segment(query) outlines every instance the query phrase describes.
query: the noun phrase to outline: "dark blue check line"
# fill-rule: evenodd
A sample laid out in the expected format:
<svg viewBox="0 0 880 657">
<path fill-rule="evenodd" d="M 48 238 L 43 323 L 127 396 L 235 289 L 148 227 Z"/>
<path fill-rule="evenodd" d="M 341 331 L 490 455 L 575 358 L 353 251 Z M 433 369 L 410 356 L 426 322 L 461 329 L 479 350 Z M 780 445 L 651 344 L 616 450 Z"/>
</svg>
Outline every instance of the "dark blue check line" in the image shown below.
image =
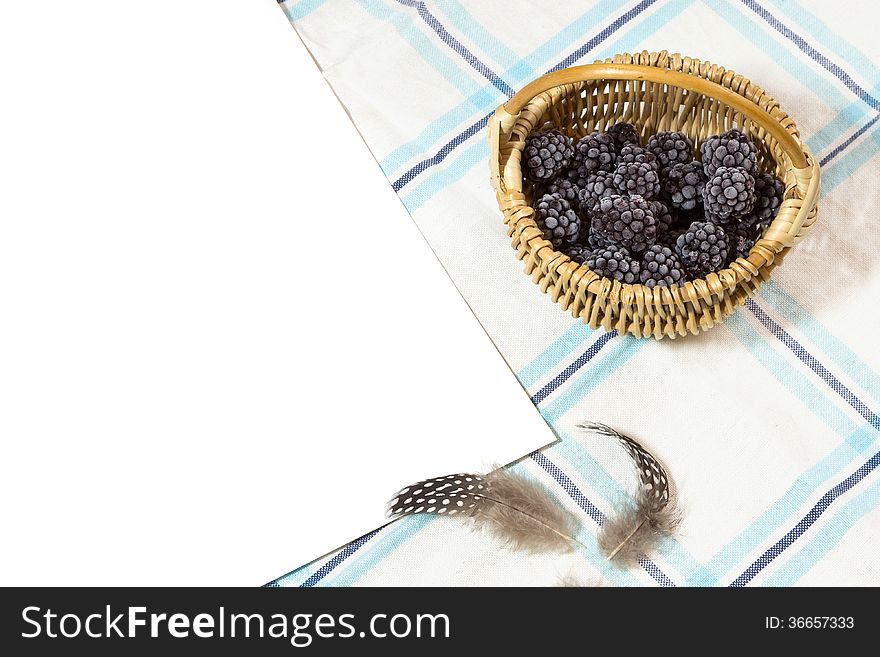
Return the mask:
<svg viewBox="0 0 880 657">
<path fill-rule="evenodd" d="M 866 132 L 875 124 L 880 120 L 880 114 L 876 114 L 873 118 L 860 128 L 848 138 L 823 157 L 820 161 L 820 165 L 823 166 L 829 162 L 841 152 L 847 148 L 856 140 Z"/>
<path fill-rule="evenodd" d="M 825 494 L 799 523 L 751 565 L 735 580 L 731 583 L 729 587 L 742 587 L 749 583 L 754 577 L 809 529 L 822 514 L 838 497 L 852 488 L 880 465 L 880 453 L 879 451 L 856 471 Z"/>
<path fill-rule="evenodd" d="M 741 2 L 760 17 L 778 32 L 790 40 L 802 51 L 843 82 L 846 87 L 862 100 L 875 110 L 880 109 L 880 102 L 861 87 L 838 65 L 830 60 L 811 46 L 799 35 L 785 25 L 765 8 L 754 0 L 741 0 Z"/>
<path fill-rule="evenodd" d="M 807 531 L 838 497 L 851 489 L 880 465 L 880 452 L 878 452 L 857 470 L 822 496 L 805 517 L 793 528 L 763 554 L 729 585 L 733 587 L 742 587 L 749 583 L 752 579 Z M 773 319 L 752 299 L 747 299 L 746 306 L 766 329 L 788 348 L 806 365 L 876 429 L 880 432 L 880 419 L 872 410 L 844 385 Z"/>
<path fill-rule="evenodd" d="M 616 329 L 600 336 L 585 352 L 569 365 L 552 380 L 543 387 L 530 398 L 536 405 L 540 403 L 555 390 L 595 356 L 609 341 L 617 335 Z"/>
<path fill-rule="evenodd" d="M 442 41 L 458 54 L 472 67 L 509 98 L 514 95 L 513 89 L 498 75 L 469 51 L 463 44 L 450 34 L 438 19 L 432 15 L 423 2 L 412 0 L 396 0 L 400 4 L 415 9 L 423 20 L 438 36 Z"/>
<path fill-rule="evenodd" d="M 395 191 L 399 191 L 421 173 L 427 169 L 440 163 L 456 148 L 474 135 L 482 131 L 485 127 L 491 115 L 491 112 L 448 142 L 433 156 L 418 163 L 391 184 Z"/>
<path fill-rule="evenodd" d="M 435 155 L 419 162 L 393 182 L 392 186 L 395 191 L 399 191 L 424 171 L 440 163 L 454 150 L 470 138 L 484 129 L 492 113 L 490 112 L 444 145 Z M 638 5 L 621 15 L 612 23 L 560 62 L 546 72 L 550 72 L 568 66 L 583 56 L 601 42 L 606 39 L 658 0 L 643 0 Z M 398 0 L 398 2 L 407 2 L 410 0 Z"/>
<path fill-rule="evenodd" d="M 556 481 L 563 489 L 590 517 L 594 521 L 601 527 L 605 520 L 604 514 L 588 499 L 562 470 L 542 452 L 536 451 L 529 456 Z M 642 557 L 639 562 L 649 575 L 663 587 L 675 587 L 674 582 L 655 564 L 649 559 Z"/>
<path fill-rule="evenodd" d="M 880 432 L 880 417 L 875 413 L 860 399 L 834 376 L 825 366 L 801 345 L 761 308 L 754 299 L 749 298 L 746 302 L 747 307 L 767 330 L 794 353 L 796 357 L 805 364 L 876 429 Z"/>
<path fill-rule="evenodd" d="M 630 21 L 656 2 L 658 0 L 642 0 L 640 3 L 621 15 L 608 26 L 561 61 L 550 69 L 548 72 L 554 71 L 571 66 L 599 44 Z"/>
<path fill-rule="evenodd" d="M 300 587 L 313 587 L 318 583 L 340 564 L 351 556 L 356 552 L 365 544 L 379 533 L 385 527 L 381 527 L 349 543 L 300 585 Z M 267 587 L 281 587 L 280 582 L 289 575 L 289 573 L 265 585 Z"/>
</svg>

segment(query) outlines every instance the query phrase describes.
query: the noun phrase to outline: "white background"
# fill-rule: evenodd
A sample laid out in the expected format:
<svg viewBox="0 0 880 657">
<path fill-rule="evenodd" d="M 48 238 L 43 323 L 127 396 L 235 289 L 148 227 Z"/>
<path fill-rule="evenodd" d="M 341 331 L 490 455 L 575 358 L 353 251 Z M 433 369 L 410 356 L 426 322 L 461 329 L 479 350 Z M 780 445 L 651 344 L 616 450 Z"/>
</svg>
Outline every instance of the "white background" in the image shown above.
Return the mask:
<svg viewBox="0 0 880 657">
<path fill-rule="evenodd" d="M 114 2 L 4 3 L 0 12 L 2 75 L 0 190 L 0 584 L 259 585 L 380 524 L 384 500 L 408 480 L 512 460 L 554 439 L 422 239 L 274 0 Z"/>
</svg>

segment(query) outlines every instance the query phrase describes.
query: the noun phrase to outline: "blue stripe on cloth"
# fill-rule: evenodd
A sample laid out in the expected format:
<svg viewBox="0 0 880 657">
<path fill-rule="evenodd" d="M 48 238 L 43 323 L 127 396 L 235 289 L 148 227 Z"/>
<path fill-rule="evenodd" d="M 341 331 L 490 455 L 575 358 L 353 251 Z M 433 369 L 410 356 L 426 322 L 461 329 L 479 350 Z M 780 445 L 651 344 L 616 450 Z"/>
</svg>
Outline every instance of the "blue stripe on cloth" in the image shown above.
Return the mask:
<svg viewBox="0 0 880 657">
<path fill-rule="evenodd" d="M 810 539 L 796 554 L 790 557 L 786 563 L 781 565 L 763 582 L 764 586 L 778 587 L 783 586 L 792 586 L 809 570 L 839 543 L 848 531 L 854 527 L 862 517 L 876 509 L 880 503 L 880 480 L 874 482 L 864 491 L 841 507 Z"/>
<path fill-rule="evenodd" d="M 849 151 L 843 158 L 835 160 L 832 164 L 823 170 L 822 179 L 822 193 L 827 195 L 840 184 L 847 180 L 858 170 L 875 157 L 880 149 L 880 134 L 875 123 L 868 133 L 868 137 L 859 142 L 857 146 Z"/>
<path fill-rule="evenodd" d="M 464 45 L 448 32 L 444 26 L 430 12 L 423 2 L 416 0 L 396 0 L 399 4 L 415 9 L 424 22 L 435 32 L 442 41 L 465 60 L 468 64 L 482 75 L 504 94 L 511 97 L 514 93 L 510 86 L 499 76 L 469 51 Z"/>
<path fill-rule="evenodd" d="M 795 340 L 750 297 L 746 302 L 746 306 L 764 326 L 769 331 L 829 386 L 874 427 L 880 431 L 880 418 L 860 399 L 854 394 L 821 364 L 817 359 Z"/>
<path fill-rule="evenodd" d="M 279 2 L 288 17 L 290 21 L 300 20 L 324 4 L 326 0 L 300 0 L 299 2 L 289 3 Z"/>
<path fill-rule="evenodd" d="M 313 587 L 331 572 L 337 566 L 358 550 L 380 532 L 379 528 L 345 546 L 341 551 L 320 568 L 304 582 L 300 586 L 306 588 Z"/>
<path fill-rule="evenodd" d="M 846 87 L 871 107 L 875 109 L 880 109 L 880 101 L 866 91 L 852 79 L 850 75 L 837 64 L 833 62 L 810 45 L 799 35 L 785 25 L 766 9 L 754 0 L 739 0 L 777 31 L 795 44 L 798 48 L 844 83 Z"/>
<path fill-rule="evenodd" d="M 731 541 L 714 555 L 707 563 L 703 572 L 695 572 L 687 581 L 688 585 L 701 586 L 714 586 L 719 582 L 719 578 L 728 572 L 762 544 L 814 496 L 818 487 L 852 463 L 854 456 L 864 457 L 876 450 L 877 432 L 869 425 L 863 425 L 822 459 L 796 478 L 785 492 L 781 495 Z"/>
<path fill-rule="evenodd" d="M 402 201 L 410 212 L 414 212 L 448 185 L 464 176 L 468 171 L 487 157 L 488 149 L 486 142 L 482 140 L 477 144 L 472 146 L 465 157 L 461 157 L 446 168 L 442 168 L 424 181 L 407 195 L 401 197 Z M 662 7 L 655 13 L 636 26 L 612 45 L 604 47 L 597 56 L 609 55 L 615 52 L 631 50 L 644 40 L 648 35 L 673 18 L 691 4 L 691 0 L 673 0 L 667 5 Z"/>
<path fill-rule="evenodd" d="M 553 425 L 578 402 L 629 360 L 640 350 L 646 341 L 627 336 L 623 336 L 614 342 L 609 352 L 600 360 L 591 366 L 588 371 L 578 377 L 544 409 L 539 409 L 546 421 Z"/>
<path fill-rule="evenodd" d="M 413 20 L 411 12 L 405 11 L 397 5 L 388 6 L 381 0 L 362 0 L 356 5 L 378 20 L 389 23 L 406 43 L 429 65 L 451 85 L 465 96 L 473 99 L 475 108 L 481 107 L 486 103 L 494 103 L 498 97 L 498 90 L 487 89 L 472 75 L 458 65 L 457 61 L 447 56 L 445 47 L 441 48 L 419 28 L 419 24 Z"/>
<path fill-rule="evenodd" d="M 563 471 L 544 454 L 540 452 L 535 452 L 530 456 L 533 460 L 552 476 L 568 495 L 600 526 L 605 522 L 605 516 L 578 488 Z M 639 562 L 643 569 L 663 587 L 671 587 L 675 585 L 669 577 L 655 564 L 647 558 L 642 558 Z"/>
<path fill-rule="evenodd" d="M 527 81 L 535 76 L 541 65 L 581 38 L 582 34 L 596 24 L 602 23 L 619 7 L 619 3 L 613 0 L 603 0 L 563 29 L 538 48 L 502 74 L 505 79 L 517 84 Z M 381 168 L 389 175 L 413 157 L 424 152 L 434 143 L 448 133 L 450 129 L 471 117 L 475 107 L 484 113 L 486 119 L 502 99 L 496 95 L 487 103 L 485 95 L 478 98 L 472 96 L 456 107 L 434 120 L 414 139 L 398 147 L 380 161 Z"/>
<path fill-rule="evenodd" d="M 798 524 L 762 555 L 731 583 L 730 587 L 741 587 L 746 585 L 759 573 L 809 529 L 840 495 L 848 491 L 857 484 L 880 464 L 880 452 L 876 452 L 870 459 L 851 475 L 824 494 L 821 498 L 805 517 L 800 520 Z"/>
<path fill-rule="evenodd" d="M 481 50 L 506 69 L 512 68 L 521 58 L 499 38 L 470 15 L 466 8 L 457 0 L 434 0 L 433 4 L 446 16 L 450 23 L 473 45 Z"/>
<path fill-rule="evenodd" d="M 778 283 L 771 279 L 762 285 L 760 294 L 762 299 L 769 303 L 780 316 L 784 317 L 806 337 L 823 351 L 841 370 L 846 372 L 846 376 L 871 395 L 876 402 L 880 403 L 880 375 L 841 340 L 823 325 L 792 296 L 781 287 Z"/>
<path fill-rule="evenodd" d="M 537 356 L 517 373 L 517 377 L 524 388 L 529 389 L 568 354 L 595 332 L 582 322 L 578 321 L 573 323 L 566 331 L 552 342 Z"/>
<path fill-rule="evenodd" d="M 536 404 L 540 403 L 587 363 L 597 354 L 608 341 L 617 336 L 617 332 L 613 330 L 602 335 L 594 343 L 589 346 L 585 352 L 568 366 L 553 379 L 531 397 L 532 401 Z"/>
<path fill-rule="evenodd" d="M 832 31 L 830 27 L 820 20 L 799 2 L 792 0 L 765 0 L 765 4 L 773 5 L 790 19 L 798 23 L 810 33 L 811 39 L 817 41 L 844 60 L 849 62 L 864 79 L 874 82 L 880 82 L 880 69 L 840 33 Z"/>
<path fill-rule="evenodd" d="M 877 114 L 869 121 L 857 130 L 844 141 L 820 159 L 820 165 L 825 166 L 835 157 L 841 152 L 847 148 L 860 137 L 873 127 L 880 119 L 880 114 Z"/>
</svg>

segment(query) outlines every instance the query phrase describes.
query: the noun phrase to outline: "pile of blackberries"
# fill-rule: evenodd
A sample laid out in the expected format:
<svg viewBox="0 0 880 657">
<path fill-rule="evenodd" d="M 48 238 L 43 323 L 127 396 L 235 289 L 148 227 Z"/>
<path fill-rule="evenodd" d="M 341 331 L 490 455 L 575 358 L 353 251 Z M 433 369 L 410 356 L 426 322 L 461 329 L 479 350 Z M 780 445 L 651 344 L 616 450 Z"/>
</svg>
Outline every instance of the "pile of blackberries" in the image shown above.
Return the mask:
<svg viewBox="0 0 880 657">
<path fill-rule="evenodd" d="M 737 128 L 706 139 L 699 147 L 700 160 L 694 160 L 694 143 L 682 132 L 660 132 L 649 137 L 643 147 L 637 129 L 629 123 L 615 123 L 603 133 L 597 131 L 575 140 L 555 129 L 533 133 L 526 138 L 522 160 L 524 177 L 531 182 L 536 223 L 554 247 L 599 275 L 625 283 L 672 287 L 723 269 L 738 257 L 747 257 L 752 246 L 777 213 L 783 197 L 784 185 L 775 175 L 759 172 L 754 144 Z"/>
</svg>

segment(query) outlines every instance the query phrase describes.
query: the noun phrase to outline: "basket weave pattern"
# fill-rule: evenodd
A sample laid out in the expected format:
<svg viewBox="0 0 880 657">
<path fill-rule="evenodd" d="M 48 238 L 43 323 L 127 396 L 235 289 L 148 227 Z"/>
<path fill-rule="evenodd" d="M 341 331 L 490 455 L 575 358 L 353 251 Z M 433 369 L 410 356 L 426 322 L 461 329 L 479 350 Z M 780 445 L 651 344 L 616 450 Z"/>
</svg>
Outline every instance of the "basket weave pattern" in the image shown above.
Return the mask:
<svg viewBox="0 0 880 657">
<path fill-rule="evenodd" d="M 492 181 L 517 257 L 525 262 L 525 270 L 542 291 L 593 328 L 601 327 L 640 337 L 664 338 L 695 334 L 712 327 L 739 306 L 782 261 L 788 251 L 805 235 L 816 220 L 820 170 L 801 140 L 795 124 L 759 86 L 723 67 L 663 51 L 659 53 L 622 54 L 603 62 L 553 72 L 529 84 L 495 112 L 488 127 Z M 525 137 L 534 130 L 556 128 L 575 138 L 620 121 L 634 123 L 643 138 L 659 131 L 678 130 L 688 135 L 697 146 L 707 137 L 736 126 L 748 134 L 756 146 L 759 168 L 784 180 L 786 191 L 778 214 L 746 258 L 738 258 L 728 268 L 677 288 L 630 285 L 605 279 L 554 249 L 535 223 L 528 183 L 525 188 L 520 164 Z"/>
</svg>

